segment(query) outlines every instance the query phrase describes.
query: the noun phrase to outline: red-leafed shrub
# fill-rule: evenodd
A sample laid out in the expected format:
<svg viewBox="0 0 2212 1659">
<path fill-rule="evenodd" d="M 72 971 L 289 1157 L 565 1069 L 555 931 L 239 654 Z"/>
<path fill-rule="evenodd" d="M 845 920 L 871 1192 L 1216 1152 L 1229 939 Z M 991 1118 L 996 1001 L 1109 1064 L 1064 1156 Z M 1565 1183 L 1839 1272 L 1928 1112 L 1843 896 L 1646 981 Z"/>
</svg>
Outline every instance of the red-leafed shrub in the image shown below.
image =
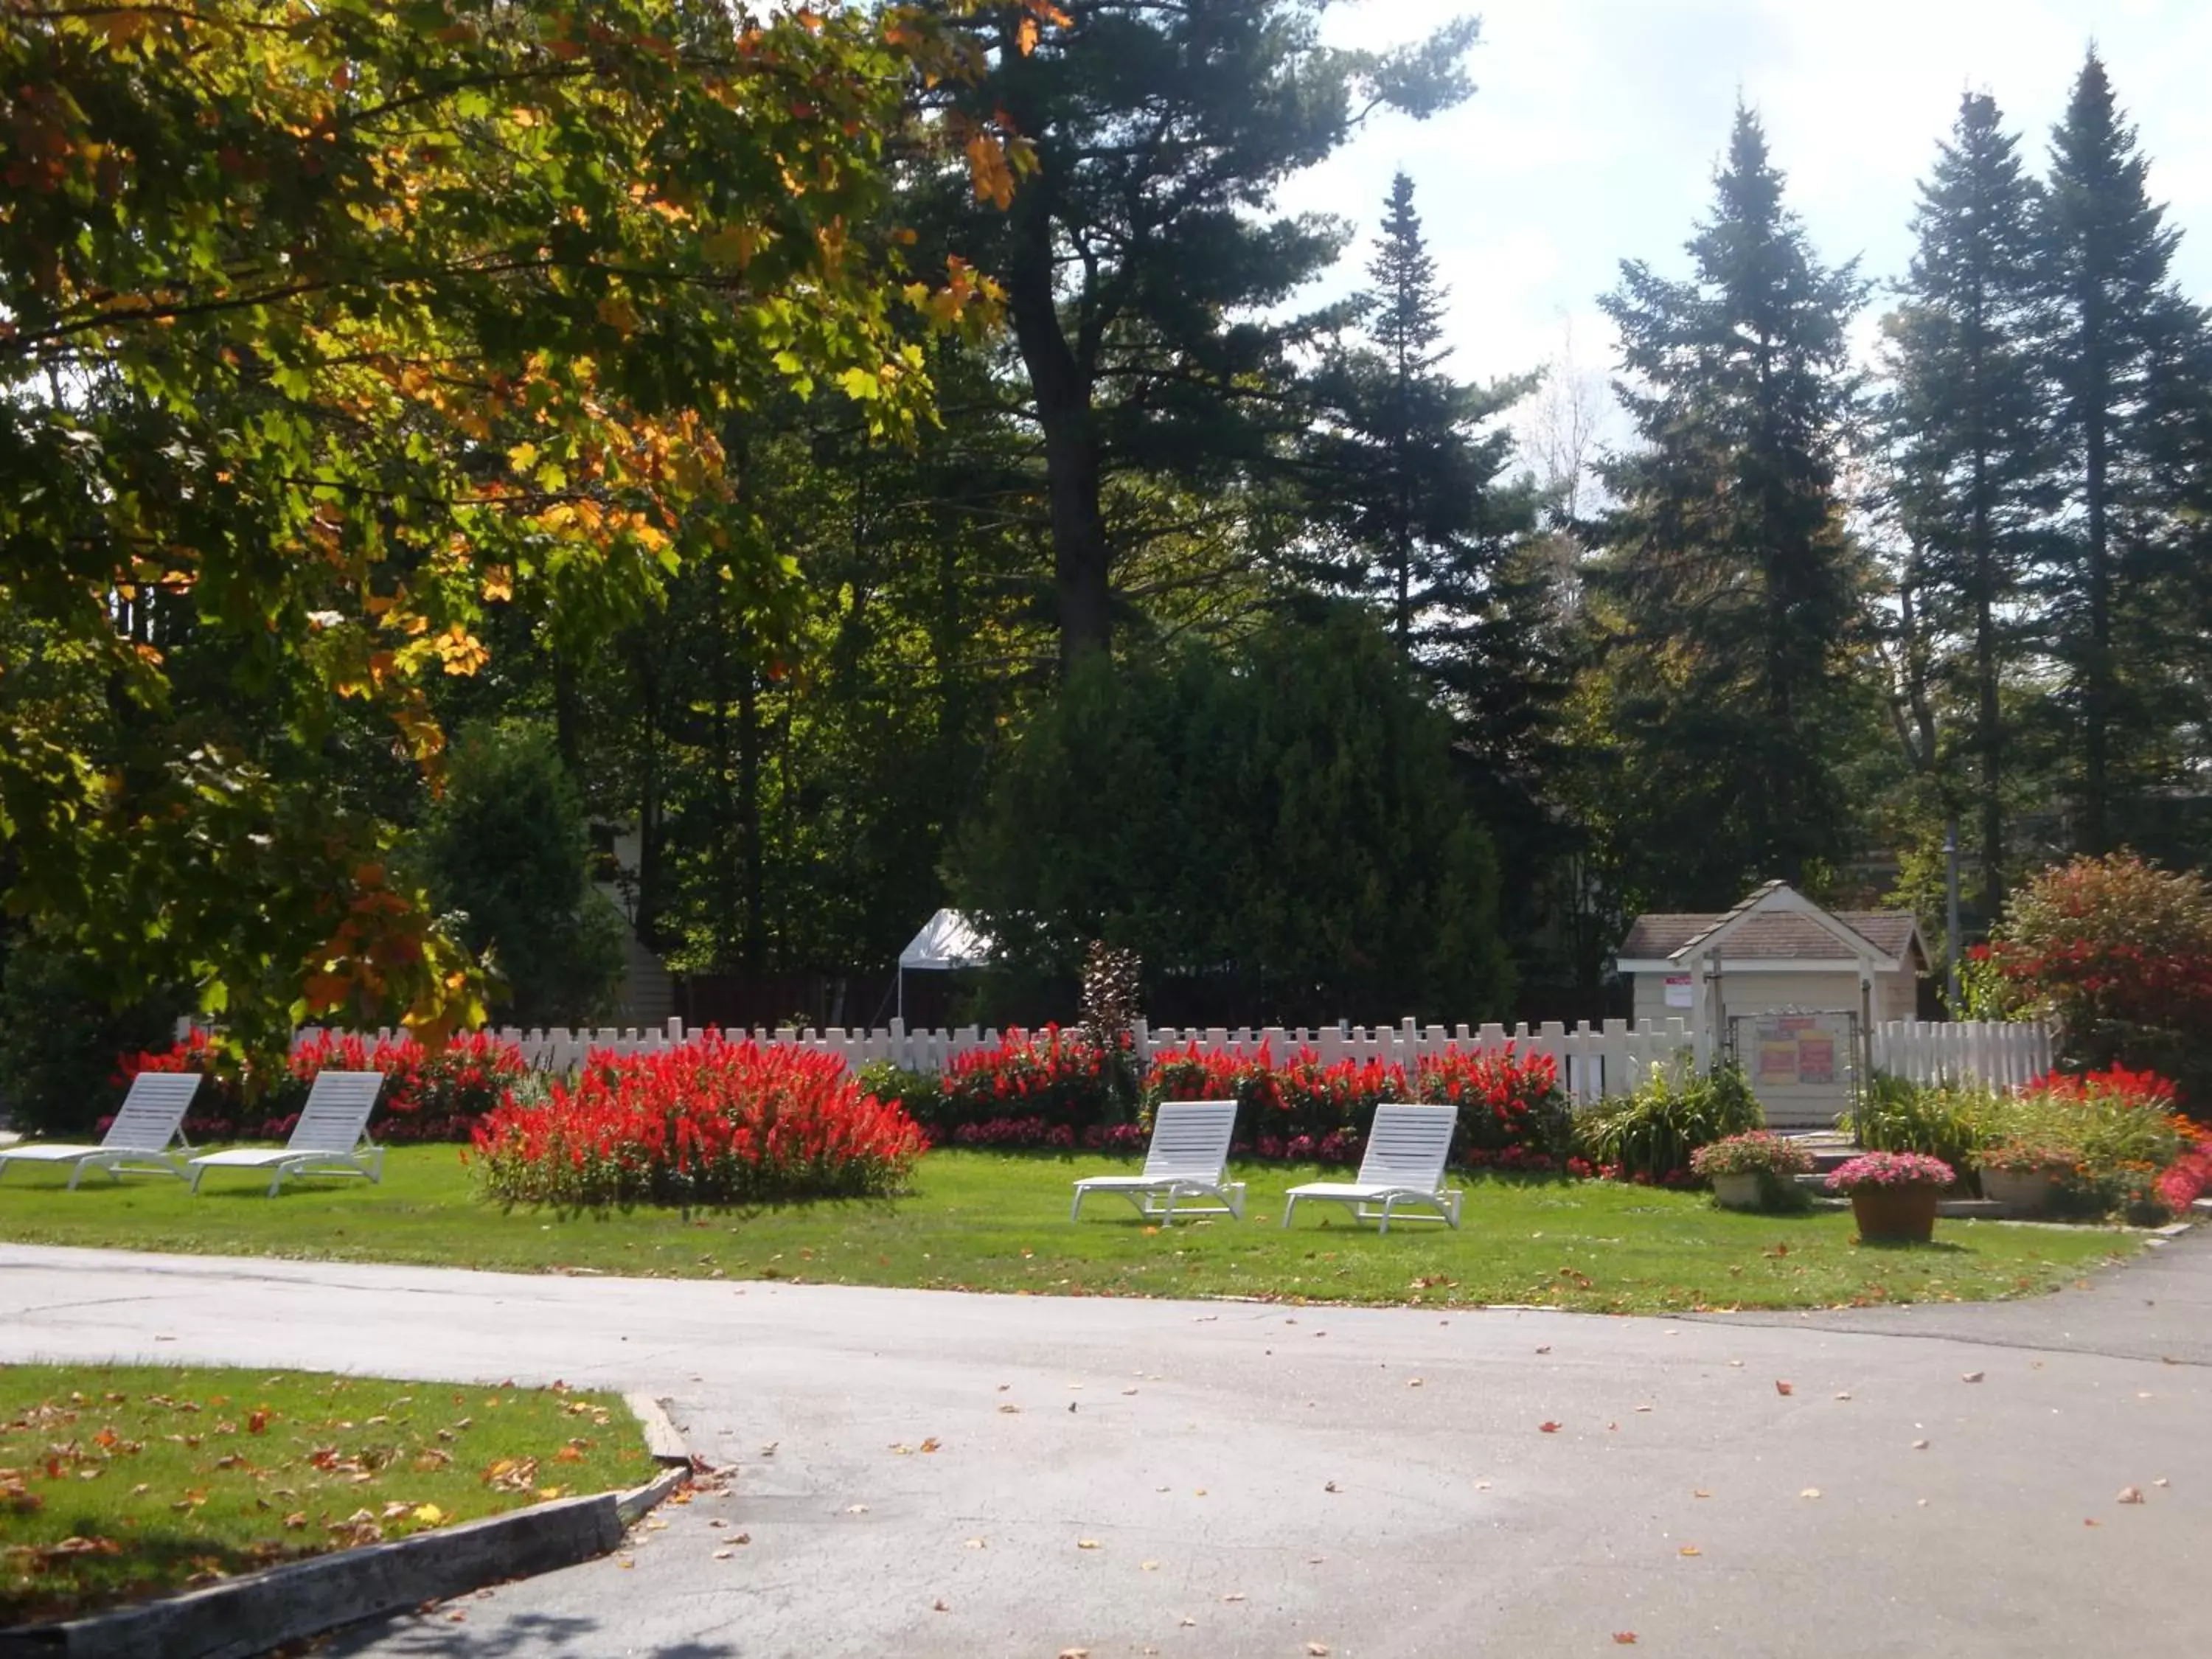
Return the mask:
<svg viewBox="0 0 2212 1659">
<path fill-rule="evenodd" d="M 903 1188 L 927 1141 L 906 1113 L 864 1092 L 840 1060 L 793 1047 L 726 1041 L 711 1032 L 681 1047 L 634 1056 L 592 1055 L 574 1084 L 551 1083 L 537 1100 L 520 1091 L 495 1109 L 474 1133 L 471 1164 L 483 1193 L 504 1203 L 544 1204 L 567 1209 L 641 1204 L 717 1206 L 808 1199 L 887 1196 Z"/>
<path fill-rule="evenodd" d="M 475 1126 L 529 1070 L 517 1046 L 483 1031 L 457 1036 L 434 1054 L 410 1037 L 377 1039 L 318 1031 L 303 1039 L 292 1051 L 283 1073 L 267 1079 L 210 1074 L 202 1086 L 185 1129 L 192 1139 L 281 1139 L 289 1134 L 317 1073 L 325 1069 L 380 1072 L 385 1077 L 369 1128 L 373 1137 L 384 1143 L 466 1142 Z M 196 1031 L 168 1050 L 123 1056 L 118 1070 L 125 1080 L 142 1072 L 209 1071 L 213 1054 L 205 1033 Z"/>
<path fill-rule="evenodd" d="M 2200 1117 L 2212 1111 L 2212 1054 L 2202 1039 L 2212 1024 L 2212 890 L 2198 874 L 2165 872 L 2128 853 L 2098 859 L 2082 857 L 2039 876 L 2014 895 L 1992 943 L 1974 951 L 1972 974 L 1990 1012 L 2051 1019 L 2057 1027 L 2062 1068 L 2080 1073 L 2118 1064 L 2175 1078 L 2185 1105 Z"/>
</svg>

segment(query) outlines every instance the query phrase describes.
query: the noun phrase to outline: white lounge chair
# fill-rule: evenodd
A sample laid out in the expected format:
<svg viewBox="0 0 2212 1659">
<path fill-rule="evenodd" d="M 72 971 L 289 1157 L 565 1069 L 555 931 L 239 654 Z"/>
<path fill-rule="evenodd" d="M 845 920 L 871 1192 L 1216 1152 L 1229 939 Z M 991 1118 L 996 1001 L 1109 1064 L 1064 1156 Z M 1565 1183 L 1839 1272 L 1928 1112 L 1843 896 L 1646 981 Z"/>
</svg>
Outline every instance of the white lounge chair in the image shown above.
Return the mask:
<svg viewBox="0 0 2212 1659">
<path fill-rule="evenodd" d="M 1316 1182 L 1294 1187 L 1286 1192 L 1282 1225 L 1289 1228 L 1296 1205 L 1302 1198 L 1340 1203 L 1351 1206 L 1359 1220 L 1378 1220 L 1385 1234 L 1392 1220 L 1442 1221 L 1456 1229 L 1462 1194 L 1443 1188 L 1443 1172 L 1458 1115 L 1453 1107 L 1394 1103 L 1379 1105 L 1356 1181 L 1349 1182 Z M 1435 1214 L 1400 1209 L 1407 1204 L 1428 1206 Z"/>
<path fill-rule="evenodd" d="M 185 1176 L 171 1143 L 185 1152 L 191 1149 L 181 1131 L 184 1116 L 202 1081 L 200 1073 L 141 1073 L 136 1078 L 99 1146 L 28 1143 L 0 1147 L 0 1176 L 11 1162 L 72 1164 L 68 1188 L 75 1190 L 87 1168 L 100 1168 L 118 1181 L 125 1172 Z"/>
<path fill-rule="evenodd" d="M 1116 1194 L 1129 1200 L 1144 1215 L 1170 1221 L 1181 1199 L 1184 1215 L 1227 1214 L 1242 1218 L 1246 1185 L 1224 1180 L 1237 1108 L 1235 1101 L 1162 1103 L 1157 1109 L 1143 1174 L 1133 1176 L 1095 1176 L 1076 1181 L 1070 1220 L 1079 1218 L 1084 1198 L 1094 1192 Z M 1210 1197 L 1216 1202 L 1194 1205 L 1189 1201 Z"/>
<path fill-rule="evenodd" d="M 235 1148 L 191 1159 L 190 1185 L 196 1194 L 208 1169 L 270 1169 L 272 1172 L 268 1194 L 276 1195 L 286 1177 L 319 1174 L 362 1176 L 373 1182 L 380 1181 L 384 1150 L 368 1139 L 367 1125 L 383 1079 L 380 1072 L 319 1072 L 287 1146 L 282 1148 Z"/>
</svg>

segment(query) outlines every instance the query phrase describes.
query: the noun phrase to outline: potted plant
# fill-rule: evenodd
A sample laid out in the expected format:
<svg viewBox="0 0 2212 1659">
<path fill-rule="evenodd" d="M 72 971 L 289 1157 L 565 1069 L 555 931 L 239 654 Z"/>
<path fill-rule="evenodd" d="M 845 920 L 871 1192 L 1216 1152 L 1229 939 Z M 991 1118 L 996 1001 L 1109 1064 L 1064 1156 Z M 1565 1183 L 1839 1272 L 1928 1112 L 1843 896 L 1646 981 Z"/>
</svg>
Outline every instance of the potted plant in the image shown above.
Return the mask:
<svg viewBox="0 0 2212 1659">
<path fill-rule="evenodd" d="M 1994 1143 L 1978 1156 L 1983 1195 L 2002 1204 L 2016 1215 L 2038 1215 L 2049 1208 L 2062 1183 L 2076 1172 L 2078 1158 L 2073 1151 L 2052 1142 L 2027 1136 L 2010 1136 Z"/>
<path fill-rule="evenodd" d="M 1770 1131 L 1761 1130 L 1729 1136 L 1695 1150 L 1691 1158 L 1692 1172 L 1712 1182 L 1717 1201 L 1726 1208 L 1749 1210 L 1785 1207 L 1798 1194 L 1795 1177 L 1814 1170 L 1812 1155 L 1796 1141 Z"/>
<path fill-rule="evenodd" d="M 1826 1180 L 1827 1189 L 1850 1197 L 1862 1243 L 1927 1243 L 1931 1239 L 1940 1195 L 1956 1179 L 1952 1167 L 1939 1158 L 1920 1153 L 1877 1152 L 1863 1154 L 1839 1166 Z"/>
</svg>

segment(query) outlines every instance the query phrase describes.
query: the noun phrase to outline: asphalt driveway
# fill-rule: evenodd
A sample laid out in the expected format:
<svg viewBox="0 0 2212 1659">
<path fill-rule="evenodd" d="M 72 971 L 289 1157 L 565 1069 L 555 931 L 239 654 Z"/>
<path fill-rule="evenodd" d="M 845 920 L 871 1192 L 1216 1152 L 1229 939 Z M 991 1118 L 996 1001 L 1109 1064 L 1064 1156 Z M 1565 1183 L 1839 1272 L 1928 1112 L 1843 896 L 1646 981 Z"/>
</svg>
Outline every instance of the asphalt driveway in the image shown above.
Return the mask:
<svg viewBox="0 0 2212 1659">
<path fill-rule="evenodd" d="M 523 1276 L 0 1246 L 0 1360 L 144 1358 L 643 1388 L 669 1398 L 696 1450 L 731 1472 L 724 1489 L 662 1511 L 621 1555 L 333 1639 L 334 1655 L 723 1656 L 862 1655 L 1540 1655 L 1639 1652 L 1925 1656 L 2184 1650 L 2201 1640 L 2203 1615 L 2191 1589 L 2212 1528 L 2212 1237 L 2201 1230 L 2084 1288 L 2033 1303 L 1719 1320 L 990 1297 L 834 1287 Z"/>
</svg>

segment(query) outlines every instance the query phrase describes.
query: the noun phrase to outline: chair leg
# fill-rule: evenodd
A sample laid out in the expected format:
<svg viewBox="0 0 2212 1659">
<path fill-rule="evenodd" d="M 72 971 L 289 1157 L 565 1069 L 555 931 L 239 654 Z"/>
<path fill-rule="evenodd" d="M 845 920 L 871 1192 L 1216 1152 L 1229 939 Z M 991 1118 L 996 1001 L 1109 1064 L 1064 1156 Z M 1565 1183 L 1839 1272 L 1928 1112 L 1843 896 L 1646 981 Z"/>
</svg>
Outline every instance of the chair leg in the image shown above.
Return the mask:
<svg viewBox="0 0 2212 1659">
<path fill-rule="evenodd" d="M 1071 1221 L 1079 1218 L 1081 1205 L 1085 1195 L 1084 1188 L 1079 1184 L 1075 1190 L 1070 1213 Z"/>
<path fill-rule="evenodd" d="M 1160 1212 L 1161 1222 L 1164 1226 L 1171 1223 L 1174 1204 L 1178 1190 L 1171 1186 L 1167 1190 L 1163 1208 Z"/>
<path fill-rule="evenodd" d="M 85 1167 L 85 1161 L 81 1159 L 73 1165 L 66 1189 L 72 1191 L 78 1189 L 80 1181 Z"/>
<path fill-rule="evenodd" d="M 1284 1231 L 1290 1228 L 1297 1199 L 1295 1195 L 1286 1195 L 1281 1224 Z"/>
<path fill-rule="evenodd" d="M 285 1173 L 283 1165 L 279 1164 L 275 1170 L 266 1194 L 272 1198 L 277 1195 Z"/>
<path fill-rule="evenodd" d="M 1395 1200 L 1395 1194 L 1389 1194 L 1385 1197 L 1380 1219 L 1378 1236 L 1388 1234 L 1392 1211 Z"/>
<path fill-rule="evenodd" d="M 189 1178 L 189 1192 L 195 1196 L 200 1189 L 200 1184 L 206 1170 L 201 1166 L 195 1166 L 191 1169 Z"/>
</svg>

